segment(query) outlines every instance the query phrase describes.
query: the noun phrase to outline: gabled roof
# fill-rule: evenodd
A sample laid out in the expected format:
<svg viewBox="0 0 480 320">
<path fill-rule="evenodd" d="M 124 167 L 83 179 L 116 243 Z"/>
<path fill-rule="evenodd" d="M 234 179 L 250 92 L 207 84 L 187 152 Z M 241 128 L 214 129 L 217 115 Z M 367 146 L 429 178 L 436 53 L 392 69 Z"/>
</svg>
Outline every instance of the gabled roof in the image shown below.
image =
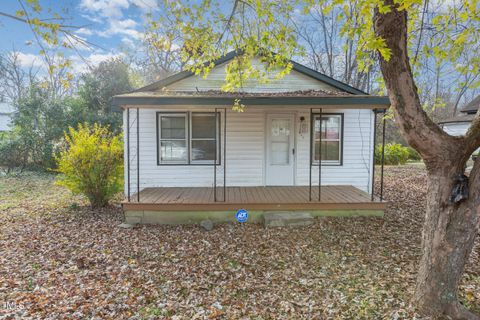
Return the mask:
<svg viewBox="0 0 480 320">
<path fill-rule="evenodd" d="M 461 112 L 471 114 L 476 113 L 480 107 L 480 95 L 479 95 L 460 109 Z"/>
<path fill-rule="evenodd" d="M 293 66 L 293 70 L 303 74 L 319 81 L 321 81 L 331 86 L 348 93 L 358 95 L 367 95 L 367 93 L 340 81 L 334 79 L 319 72 L 298 63 L 292 60 L 290 60 Z M 134 92 L 138 92 L 153 91 L 161 89 L 174 83 L 194 75 L 191 71 L 184 70 L 162 80 L 153 83 L 133 91 Z M 214 62 L 214 65 L 217 66 L 231 60 L 240 55 L 242 51 L 236 50 L 228 53 L 224 56 Z"/>
</svg>

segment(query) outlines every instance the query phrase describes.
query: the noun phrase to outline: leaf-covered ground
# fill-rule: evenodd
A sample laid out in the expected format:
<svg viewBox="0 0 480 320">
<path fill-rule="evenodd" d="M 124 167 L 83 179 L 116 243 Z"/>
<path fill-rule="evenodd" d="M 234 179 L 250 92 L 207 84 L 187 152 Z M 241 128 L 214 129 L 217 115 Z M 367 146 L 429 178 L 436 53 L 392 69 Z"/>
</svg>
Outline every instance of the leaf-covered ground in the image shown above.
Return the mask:
<svg viewBox="0 0 480 320">
<path fill-rule="evenodd" d="M 422 166 L 409 166 L 386 168 L 385 193 L 391 203 L 384 218 L 320 218 L 313 226 L 294 229 L 265 229 L 259 225 L 224 224 L 215 226 L 213 231 L 207 232 L 196 226 L 148 226 L 127 230 L 116 227 L 122 220 L 121 210 L 115 206 L 103 211 L 93 211 L 86 207 L 84 200 L 53 184 L 53 176 L 27 173 L 16 177 L 0 177 L 0 318 L 68 319 L 159 319 L 239 319 L 312 319 L 407 319 L 418 318 L 409 302 L 414 288 L 425 196 L 425 175 Z M 480 314 L 480 283 L 479 248 L 477 244 L 460 291 L 462 301 Z"/>
</svg>

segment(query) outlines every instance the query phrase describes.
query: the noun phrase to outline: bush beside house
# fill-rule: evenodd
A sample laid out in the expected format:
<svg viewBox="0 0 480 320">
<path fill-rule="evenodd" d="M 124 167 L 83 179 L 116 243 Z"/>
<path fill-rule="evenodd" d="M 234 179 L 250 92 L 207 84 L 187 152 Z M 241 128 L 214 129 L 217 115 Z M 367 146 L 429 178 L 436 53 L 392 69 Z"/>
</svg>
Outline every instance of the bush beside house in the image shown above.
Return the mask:
<svg viewBox="0 0 480 320">
<path fill-rule="evenodd" d="M 123 144 L 121 135 L 115 135 L 108 130 L 108 127 L 103 127 L 97 124 L 91 128 L 86 125 L 79 124 L 78 129 L 70 128 L 68 134 L 64 134 L 67 146 L 65 150 L 61 151 L 57 157 L 58 167 L 57 171 L 63 174 L 57 181 L 58 184 L 66 187 L 74 193 L 85 195 L 89 200 L 93 208 L 106 206 L 110 200 L 122 189 L 123 183 Z"/>
<path fill-rule="evenodd" d="M 388 143 L 390 144 L 385 144 L 384 155 L 384 163 L 387 165 L 400 165 L 404 164 L 409 160 L 413 160 L 417 161 L 420 160 L 420 156 L 418 154 L 413 148 L 409 147 L 405 147 L 400 144 L 392 144 Z M 382 158 L 382 145 L 377 145 L 375 148 L 375 164 L 381 164 Z"/>
</svg>

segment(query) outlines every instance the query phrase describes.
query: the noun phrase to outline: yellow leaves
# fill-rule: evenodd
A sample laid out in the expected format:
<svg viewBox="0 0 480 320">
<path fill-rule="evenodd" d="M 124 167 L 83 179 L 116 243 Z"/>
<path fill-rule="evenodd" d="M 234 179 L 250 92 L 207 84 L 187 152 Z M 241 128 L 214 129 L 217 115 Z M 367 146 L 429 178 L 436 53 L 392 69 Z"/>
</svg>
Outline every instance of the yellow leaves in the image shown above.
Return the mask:
<svg viewBox="0 0 480 320">
<path fill-rule="evenodd" d="M 413 7 L 418 6 L 423 4 L 423 0 L 402 0 L 400 1 L 398 0 L 394 2 L 399 4 L 398 9 L 399 10 L 411 10 Z"/>
<path fill-rule="evenodd" d="M 23 10 L 17 10 L 15 14 L 17 17 L 24 17 L 26 14 L 27 13 Z"/>
<path fill-rule="evenodd" d="M 391 57 L 391 50 L 388 48 L 384 47 L 380 47 L 379 49 L 378 47 L 378 50 L 382 56 L 386 61 L 389 61 Z"/>
<path fill-rule="evenodd" d="M 432 48 L 433 54 L 437 59 L 444 60 L 447 58 L 447 52 L 442 48 L 438 46 L 436 46 Z"/>
<path fill-rule="evenodd" d="M 56 67 L 55 65 L 49 65 L 48 67 L 48 71 L 49 75 L 53 75 L 54 71 L 55 71 Z"/>
<path fill-rule="evenodd" d="M 467 291 L 469 292 L 466 292 L 465 296 L 468 301 L 472 301 L 475 300 L 475 296 L 473 292 L 471 291 Z"/>
<path fill-rule="evenodd" d="M 113 195 L 121 189 L 123 178 L 123 144 L 120 135 L 113 135 L 107 128 L 96 124 L 91 129 L 86 125 L 79 124 L 78 129 L 70 127 L 68 132 L 65 136 L 65 141 L 68 148 L 62 151 L 56 158 L 58 165 L 57 171 L 64 174 L 57 181 L 58 184 L 66 187 L 74 193 L 82 193 L 88 198 L 93 206 L 104 206 Z"/>
<path fill-rule="evenodd" d="M 40 5 L 39 6 L 39 1 L 37 0 L 26 0 L 26 2 L 34 11 L 38 13 L 41 12 L 42 9 Z"/>
<path fill-rule="evenodd" d="M 65 79 L 61 79 L 60 82 L 63 87 L 63 88 L 67 89 L 70 88 L 70 81 L 69 81 Z"/>
<path fill-rule="evenodd" d="M 468 36 L 464 33 L 460 33 L 454 41 L 454 44 L 457 45 L 462 45 L 466 42 L 466 38 Z"/>
<path fill-rule="evenodd" d="M 379 52 L 383 58 L 387 61 L 389 61 L 391 57 L 391 50 L 386 46 L 386 42 L 385 39 L 378 37 L 372 35 L 371 37 L 365 40 L 365 48 L 369 51 L 373 51 L 375 50 Z"/>
<path fill-rule="evenodd" d="M 41 81 L 39 85 L 40 87 L 40 88 L 44 89 L 48 89 L 49 85 L 47 81 Z"/>
<path fill-rule="evenodd" d="M 240 113 L 245 111 L 245 105 L 241 103 L 241 100 L 239 99 L 235 99 L 232 108 L 233 111 L 238 112 Z"/>
</svg>

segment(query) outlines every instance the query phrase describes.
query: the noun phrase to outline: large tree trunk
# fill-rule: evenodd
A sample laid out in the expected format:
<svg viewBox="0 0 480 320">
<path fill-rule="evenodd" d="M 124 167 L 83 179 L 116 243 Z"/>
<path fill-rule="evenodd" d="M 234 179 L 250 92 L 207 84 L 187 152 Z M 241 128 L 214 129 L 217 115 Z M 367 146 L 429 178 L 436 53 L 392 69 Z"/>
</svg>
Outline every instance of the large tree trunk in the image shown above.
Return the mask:
<svg viewBox="0 0 480 320">
<path fill-rule="evenodd" d="M 422 255 L 414 300 L 420 311 L 436 318 L 471 319 L 480 319 L 460 305 L 457 297 L 458 285 L 461 278 L 479 228 L 480 202 L 480 160 L 476 163 L 470 177 L 470 188 L 469 199 L 457 204 L 451 203 L 449 198 L 457 176 L 464 173 L 465 164 L 472 153 L 480 144 L 480 118 L 478 114 L 465 137 L 452 137 L 443 132 L 426 114 L 422 108 L 408 58 L 407 33 L 407 11 L 398 10 L 393 0 L 385 0 L 385 4 L 391 7 L 391 12 L 383 13 L 375 12 L 374 24 L 376 35 L 384 39 L 391 52 L 391 58 L 387 60 L 380 56 L 380 66 L 396 120 L 406 141 L 419 152 L 426 163 L 428 174 L 427 212 L 423 230 L 422 247 Z"/>
<path fill-rule="evenodd" d="M 437 317 L 448 316 L 455 319 L 479 319 L 458 303 L 457 290 L 464 271 L 464 266 L 467 261 L 473 246 L 478 226 L 478 199 L 472 198 L 459 204 L 453 204 L 448 202 L 458 165 L 447 163 L 443 169 L 429 170 L 428 177 L 427 209 L 423 231 L 422 246 L 422 256 L 418 275 L 414 300 L 416 305 L 423 313 Z"/>
</svg>

